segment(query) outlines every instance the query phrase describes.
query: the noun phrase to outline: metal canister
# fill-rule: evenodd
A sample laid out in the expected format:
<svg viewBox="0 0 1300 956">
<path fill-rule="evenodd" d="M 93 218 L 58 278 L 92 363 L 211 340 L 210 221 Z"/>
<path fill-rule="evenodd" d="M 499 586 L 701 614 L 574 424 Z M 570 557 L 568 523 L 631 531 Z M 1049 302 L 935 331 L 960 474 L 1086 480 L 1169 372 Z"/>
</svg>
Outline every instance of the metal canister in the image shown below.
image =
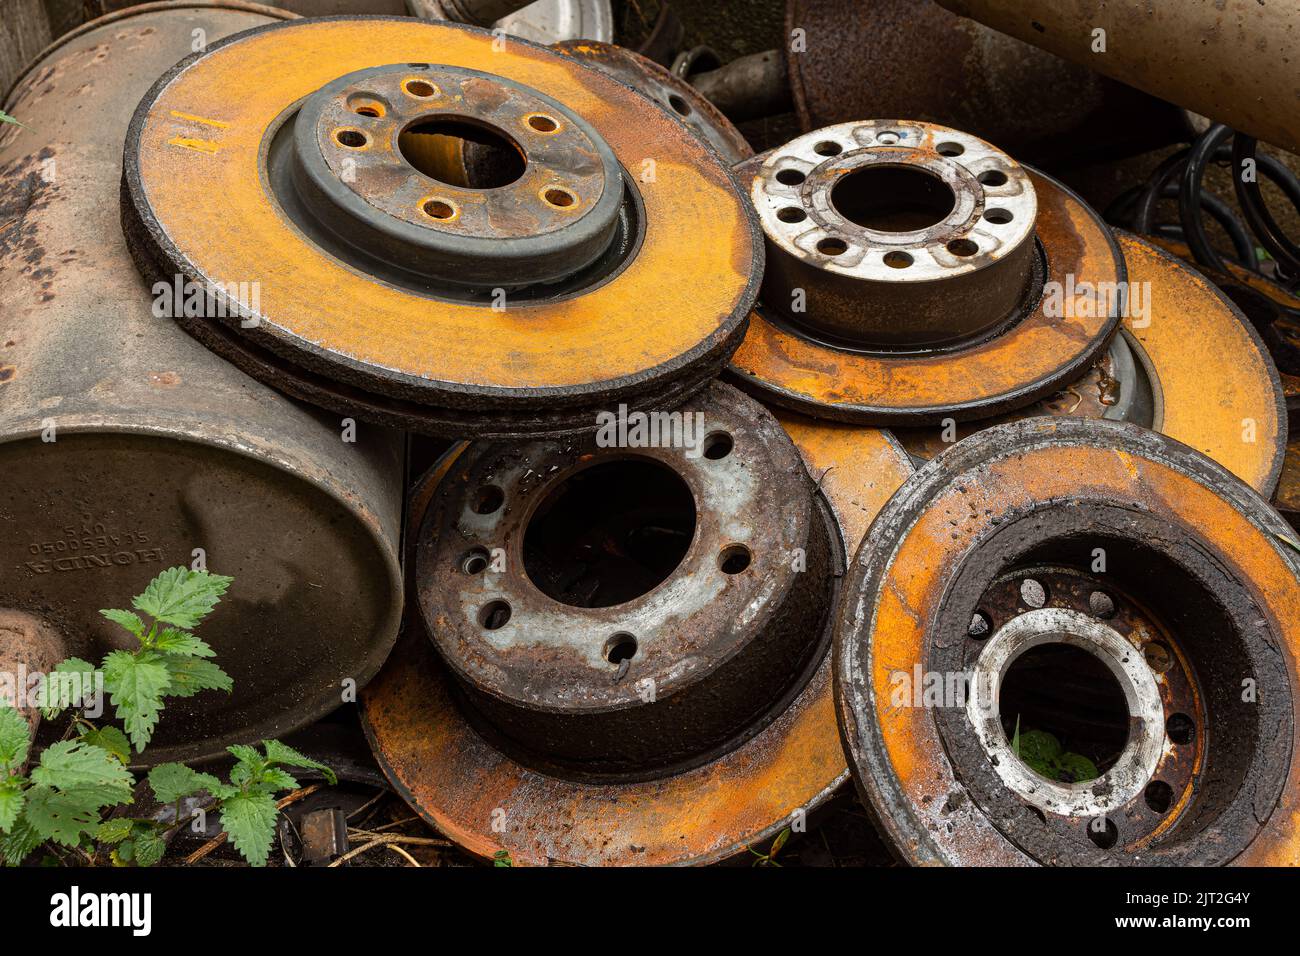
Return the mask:
<svg viewBox="0 0 1300 956">
<path fill-rule="evenodd" d="M 144 283 L 133 265 L 118 221 L 122 145 L 134 108 L 156 78 L 182 58 L 223 36 L 293 15 L 249 2 L 151 3 L 104 17 L 66 34 L 20 78 L 3 108 L 23 123 L 0 132 L 0 607 L 36 614 L 60 632 L 68 653 L 93 661 L 132 638 L 98 614 L 99 609 L 125 607 L 161 569 L 182 564 L 234 576 L 234 585 L 200 631 L 234 681 L 234 691 L 169 700 L 144 762 L 203 758 L 231 743 L 281 734 L 336 707 L 379 669 L 396 635 L 402 597 L 398 555 L 402 449 L 398 433 L 312 410 L 251 379 L 186 335 L 168 314 L 189 300 L 184 286 Z M 221 197 L 214 196 L 211 215 L 220 216 Z M 256 242 L 256 237 L 231 235 L 230 242 Z"/>
</svg>

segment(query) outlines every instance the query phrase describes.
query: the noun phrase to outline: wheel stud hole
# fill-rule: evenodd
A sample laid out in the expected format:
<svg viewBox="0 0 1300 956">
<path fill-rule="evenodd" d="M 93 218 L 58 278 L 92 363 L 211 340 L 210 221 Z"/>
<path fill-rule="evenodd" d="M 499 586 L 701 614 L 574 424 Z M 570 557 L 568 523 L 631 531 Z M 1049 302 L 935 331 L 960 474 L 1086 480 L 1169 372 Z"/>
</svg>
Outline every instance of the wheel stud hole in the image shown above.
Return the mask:
<svg viewBox="0 0 1300 956">
<path fill-rule="evenodd" d="M 1019 591 L 1021 600 L 1027 607 L 1035 609 L 1043 608 L 1047 604 L 1048 594 L 1046 586 L 1038 580 L 1033 578 L 1025 578 L 1020 585 Z"/>
<path fill-rule="evenodd" d="M 536 132 L 545 133 L 553 133 L 558 129 L 559 125 L 557 121 L 553 118 L 544 114 L 534 114 L 528 117 L 527 122 L 528 126 Z"/>
<path fill-rule="evenodd" d="M 463 555 L 460 561 L 460 566 L 463 573 L 471 575 L 479 574 L 486 570 L 490 562 L 490 553 L 484 548 L 474 548 Z"/>
<path fill-rule="evenodd" d="M 842 147 L 838 143 L 831 141 L 820 141 L 814 147 L 814 151 L 819 155 L 827 157 L 832 157 L 838 155 L 842 152 Z"/>
<path fill-rule="evenodd" d="M 348 129 L 341 129 L 336 132 L 335 137 L 336 141 L 342 146 L 355 149 L 365 147 L 369 141 L 368 135 L 358 130 Z"/>
<path fill-rule="evenodd" d="M 796 186 L 802 184 L 806 178 L 804 173 L 796 169 L 791 168 L 788 168 L 777 171 L 775 179 L 780 183 L 788 186 Z"/>
<path fill-rule="evenodd" d="M 976 255 L 979 251 L 978 245 L 974 242 L 968 239 L 959 239 L 951 241 L 947 244 L 946 248 L 952 255 L 960 257 L 970 257 Z"/>
<path fill-rule="evenodd" d="M 576 196 L 570 192 L 566 190 L 558 188 L 549 188 L 543 193 L 543 197 L 549 205 L 559 208 L 568 208 L 574 206 L 577 201 Z"/>
<path fill-rule="evenodd" d="M 1100 849 L 1109 849 L 1115 846 L 1118 840 L 1118 830 L 1113 821 L 1106 817 L 1091 820 L 1087 826 L 1087 831 L 1090 841 Z"/>
<path fill-rule="evenodd" d="M 705 437 L 703 451 L 704 457 L 710 460 L 719 460 L 725 458 L 732 452 L 734 445 L 733 437 L 728 432 L 718 431 L 710 433 Z"/>
<path fill-rule="evenodd" d="M 483 606 L 479 613 L 479 622 L 482 627 L 488 630 L 495 630 L 504 626 L 511 619 L 511 607 L 506 601 L 494 600 Z"/>
<path fill-rule="evenodd" d="M 992 169 L 994 170 L 988 170 L 978 175 L 977 179 L 983 185 L 989 187 L 996 187 L 1001 186 L 1007 183 L 1008 179 L 1005 173 L 1000 170 Z"/>
<path fill-rule="evenodd" d="M 628 633 L 617 633 L 606 641 L 603 650 L 603 655 L 609 663 L 618 664 L 631 659 L 637 653 L 638 645 L 634 636 Z"/>
<path fill-rule="evenodd" d="M 488 515 L 494 513 L 501 508 L 504 502 L 504 493 L 500 487 L 493 485 L 488 485 L 480 488 L 473 500 L 472 508 L 475 513 L 482 515 Z"/>
<path fill-rule="evenodd" d="M 1168 811 L 1173 802 L 1173 791 L 1170 785 L 1162 781 L 1156 780 L 1149 782 L 1144 791 L 1144 799 L 1147 806 L 1156 813 L 1163 814 Z"/>
<path fill-rule="evenodd" d="M 1196 734 L 1196 728 L 1194 723 L 1188 715 L 1181 713 L 1175 713 L 1166 722 L 1166 732 L 1170 740 L 1177 745 L 1187 745 L 1194 741 Z"/>
<path fill-rule="evenodd" d="M 939 143 L 935 150 L 941 155 L 949 157 L 954 157 L 962 155 L 965 151 L 963 145 L 950 141 Z"/>
<path fill-rule="evenodd" d="M 836 238 L 824 238 L 818 242 L 816 247 L 818 252 L 827 256 L 837 256 L 842 254 L 847 251 L 848 247 L 847 243 L 840 239 Z"/>
<path fill-rule="evenodd" d="M 914 260 L 911 254 L 896 250 L 885 254 L 883 258 L 884 264 L 891 268 L 900 269 L 907 268 L 913 264 Z"/>
<path fill-rule="evenodd" d="M 729 575 L 739 574 L 747 569 L 752 561 L 752 555 L 749 549 L 743 545 L 735 544 L 728 546 L 722 550 L 719 556 L 719 566 L 722 571 Z"/>
<path fill-rule="evenodd" d="M 1006 224 L 1011 222 L 1014 217 L 1011 211 L 1001 208 L 991 208 L 984 212 L 983 218 L 988 221 L 995 224 Z"/>
<path fill-rule="evenodd" d="M 802 208 L 790 206 L 781 208 L 777 213 L 777 217 L 780 221 L 788 223 L 797 223 L 805 221 L 808 218 L 806 212 Z"/>
<path fill-rule="evenodd" d="M 971 621 L 968 627 L 968 636 L 974 639 L 979 640 L 989 637 L 992 632 L 992 623 L 988 614 L 978 610 L 973 613 Z"/>
</svg>

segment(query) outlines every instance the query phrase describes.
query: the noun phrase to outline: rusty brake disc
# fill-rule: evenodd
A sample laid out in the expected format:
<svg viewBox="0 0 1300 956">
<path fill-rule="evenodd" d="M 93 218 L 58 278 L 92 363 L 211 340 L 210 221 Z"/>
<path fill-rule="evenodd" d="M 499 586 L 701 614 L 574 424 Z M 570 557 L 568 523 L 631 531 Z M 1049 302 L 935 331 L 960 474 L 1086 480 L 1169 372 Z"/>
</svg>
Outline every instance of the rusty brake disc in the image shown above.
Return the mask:
<svg viewBox="0 0 1300 956">
<path fill-rule="evenodd" d="M 913 864 L 1295 864 L 1300 858 L 1296 821 L 1300 792 L 1293 710 L 1300 673 L 1300 581 L 1289 529 L 1256 493 L 1216 463 L 1173 440 L 1130 424 L 1097 420 L 1036 418 L 989 428 L 957 444 L 918 471 L 880 512 L 851 569 L 837 616 L 834 660 L 839 718 L 858 789 L 898 854 Z"/>
<path fill-rule="evenodd" d="M 988 426 L 1025 417 L 1052 415 L 1127 421 L 1159 431 L 1211 457 L 1263 495 L 1271 495 L 1282 471 L 1287 439 L 1286 405 L 1281 381 L 1261 337 L 1226 295 L 1204 276 L 1142 238 L 1121 231 L 1116 236 L 1126 264 L 1128 301 L 1121 329 L 1104 356 L 1086 375 L 1029 407 L 999 417 L 940 428 L 899 428 L 894 434 L 916 459 L 928 460 L 958 439 Z"/>
<path fill-rule="evenodd" d="M 416 542 L 415 585 L 420 607 L 387 667 L 363 695 L 364 721 L 377 756 L 396 788 L 427 821 L 471 851 L 486 857 L 505 849 L 520 863 L 649 864 L 712 862 L 742 851 L 821 803 L 847 774 L 834 722 L 825 640 L 828 609 L 844 551 L 858 542 L 878 507 L 911 470 L 905 455 L 885 432 L 787 417 L 784 432 L 769 412 L 727 385 L 716 384 L 681 410 L 704 418 L 696 456 L 679 447 L 601 447 L 593 437 L 573 442 L 473 443 L 446 458 L 419 489 L 411 510 Z"/>
<path fill-rule="evenodd" d="M 555 43 L 554 50 L 608 74 L 655 100 L 716 150 L 724 162 L 731 166 L 753 155 L 753 149 L 735 126 L 706 98 L 687 81 L 642 55 L 615 44 L 583 39 Z"/>
<path fill-rule="evenodd" d="M 893 120 L 847 123 L 810 133 L 740 166 L 767 238 L 768 253 L 760 305 L 729 370 L 740 383 L 763 398 L 816 416 L 861 423 L 916 425 L 985 417 L 1028 405 L 1084 374 L 1106 348 L 1119 322 L 1118 292 L 1124 279 L 1124 263 L 1106 225 L 1067 189 L 973 136 L 930 124 Z"/>
<path fill-rule="evenodd" d="M 605 74 L 525 41 L 453 24 L 377 17 L 308 19 L 256 29 L 216 44 L 167 73 L 143 101 L 127 138 L 124 226 L 141 270 L 151 279 L 194 282 L 206 293 L 206 303 L 175 317 L 206 344 L 272 385 L 335 410 L 433 433 L 509 434 L 590 429 L 595 411 L 625 401 L 635 408 L 678 402 L 716 374 L 742 336 L 763 259 L 757 228 L 728 171 L 687 129 Z"/>
</svg>

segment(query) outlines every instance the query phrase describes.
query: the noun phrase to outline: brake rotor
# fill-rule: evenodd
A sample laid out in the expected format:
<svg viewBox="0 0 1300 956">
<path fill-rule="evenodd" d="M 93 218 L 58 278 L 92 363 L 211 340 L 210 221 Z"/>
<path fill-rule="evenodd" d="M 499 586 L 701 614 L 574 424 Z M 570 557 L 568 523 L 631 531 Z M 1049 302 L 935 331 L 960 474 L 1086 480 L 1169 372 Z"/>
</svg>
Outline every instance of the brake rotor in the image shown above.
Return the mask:
<svg viewBox="0 0 1300 956">
<path fill-rule="evenodd" d="M 716 150 L 725 163 L 732 166 L 753 155 L 753 150 L 743 135 L 712 103 L 685 80 L 646 57 L 616 44 L 580 39 L 555 44 L 554 49 L 587 65 L 602 71 L 648 96 L 669 111 Z"/>
<path fill-rule="evenodd" d="M 1015 413 L 943 429 L 899 428 L 894 434 L 915 458 L 928 461 L 958 439 L 988 426 L 1025 417 L 1047 415 L 1127 421 L 1158 431 L 1212 458 L 1263 495 L 1270 495 L 1278 483 L 1286 453 L 1287 427 L 1286 401 L 1278 373 L 1260 336 L 1232 302 L 1210 280 L 1140 237 L 1119 231 L 1117 238 L 1126 266 L 1130 307 L 1106 354 L 1087 374 L 1053 395 Z"/>
<path fill-rule="evenodd" d="M 1293 533 L 1256 493 L 1212 461 L 1171 439 L 1126 423 L 1039 418 L 989 428 L 953 447 L 917 472 L 886 505 L 864 541 L 837 612 L 834 662 L 840 723 L 859 793 L 897 852 L 911 864 L 1294 864 L 1300 861 L 1300 774 L 1293 711 L 1300 670 L 1300 582 Z"/>
<path fill-rule="evenodd" d="M 411 505 L 418 605 L 390 662 L 361 698 L 367 732 L 384 771 L 421 816 L 463 847 L 486 858 L 505 850 L 515 863 L 626 864 L 706 863 L 725 858 L 778 832 L 820 804 L 848 776 L 833 713 L 828 655 L 829 609 L 845 548 L 856 547 L 877 509 L 911 469 L 888 433 L 785 417 L 785 433 L 769 412 L 728 386 L 717 384 L 682 409 L 704 417 L 702 453 L 691 458 L 681 447 L 600 447 L 593 438 L 578 442 L 474 443 L 449 456 L 424 480 Z"/>
<path fill-rule="evenodd" d="M 982 418 L 1025 406 L 1081 376 L 1106 349 L 1120 319 L 1116 296 L 1125 275 L 1123 262 L 1108 229 L 1095 213 L 1055 180 L 1025 168 L 986 142 L 958 131 L 914 121 L 863 121 L 820 129 L 739 166 L 766 235 L 768 252 L 761 302 L 729 370 L 746 387 L 770 401 L 828 419 L 903 426 Z"/>
<path fill-rule="evenodd" d="M 379 17 L 318 19 L 274 24 L 216 44 L 167 73 L 140 105 L 126 145 L 124 227 L 143 273 L 169 283 L 178 275 L 208 291 L 207 306 L 176 318 L 208 345 L 266 382 L 334 410 L 432 433 L 512 434 L 590 429 L 596 410 L 625 402 L 634 408 L 671 406 L 715 376 L 742 336 L 762 262 L 757 229 L 727 170 L 687 129 L 608 76 L 528 42 L 454 24 Z M 257 236 L 255 243 L 229 241 L 232 235 Z"/>
</svg>

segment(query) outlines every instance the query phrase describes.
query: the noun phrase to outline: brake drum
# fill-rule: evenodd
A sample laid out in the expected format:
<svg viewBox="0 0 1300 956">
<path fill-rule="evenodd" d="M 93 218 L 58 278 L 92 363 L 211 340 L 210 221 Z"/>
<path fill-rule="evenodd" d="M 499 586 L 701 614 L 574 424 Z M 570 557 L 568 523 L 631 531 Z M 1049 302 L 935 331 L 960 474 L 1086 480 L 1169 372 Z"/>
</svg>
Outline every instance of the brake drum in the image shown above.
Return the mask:
<svg viewBox="0 0 1300 956">
<path fill-rule="evenodd" d="M 761 269 L 762 247 L 753 217 L 725 167 L 688 129 L 615 79 L 529 42 L 459 25 L 380 17 L 299 20 L 247 31 L 179 64 L 156 84 L 138 110 L 126 143 L 125 226 L 141 270 L 151 278 L 179 275 L 212 287 L 217 308 L 177 318 L 190 332 L 264 382 L 335 411 L 433 434 L 506 435 L 590 430 L 596 411 L 626 402 L 632 409 L 672 407 L 716 375 L 742 338 Z M 256 303 L 234 297 L 240 282 L 259 290 Z"/>
<path fill-rule="evenodd" d="M 203 560 L 208 568 L 236 580 L 201 632 L 234 682 L 232 695 L 210 692 L 169 702 L 144 761 L 198 759 L 220 753 L 229 744 L 280 735 L 339 706 L 349 680 L 361 686 L 379 669 L 396 636 L 402 600 L 398 555 L 401 507 L 401 437 L 383 428 L 348 423 L 289 400 L 242 374 L 155 313 L 160 294 L 136 274 L 119 228 L 120 146 L 134 108 L 154 78 L 189 53 L 198 35 L 212 40 L 284 17 L 283 11 L 227 0 L 221 3 L 156 3 L 113 15 L 66 35 L 22 78 L 4 109 L 28 124 L 3 126 L 0 141 L 0 607 L 37 616 L 61 635 L 65 654 L 98 661 L 125 637 L 98 609 L 124 607 L 161 569 Z"/>
<path fill-rule="evenodd" d="M 874 424 L 917 425 L 986 417 L 1026 406 L 1082 375 L 1104 352 L 1119 322 L 1118 299 L 1125 266 L 1108 228 L 1084 203 L 1050 177 L 1027 169 L 988 143 L 959 131 L 916 121 L 876 120 L 841 124 L 810 133 L 738 167 L 761 221 L 769 249 L 761 300 L 729 371 L 743 386 L 770 401 L 823 418 Z"/>
<path fill-rule="evenodd" d="M 574 442 L 472 443 L 450 456 L 422 483 L 413 501 L 414 585 L 418 606 L 391 661 L 363 696 L 364 722 L 381 767 L 419 814 L 466 849 L 485 857 L 505 850 L 516 863 L 625 864 L 707 863 L 728 857 L 802 820 L 846 778 L 846 766 L 834 723 L 827 645 L 829 614 L 846 550 L 854 548 L 880 504 L 911 470 L 906 457 L 886 433 L 789 417 L 781 421 L 728 385 L 716 384 L 678 411 L 699 424 L 695 447 L 602 445 L 596 437 Z"/>
<path fill-rule="evenodd" d="M 1300 785 L 1294 710 L 1300 678 L 1300 569 L 1292 531 L 1259 495 L 1217 463 L 1169 438 L 1123 422 L 1036 418 L 992 427 L 964 440 L 917 471 L 880 512 L 849 574 L 837 616 L 834 656 L 840 725 L 859 792 L 895 851 L 908 862 L 923 864 L 1294 864 L 1300 861 L 1296 824 Z"/>
</svg>

